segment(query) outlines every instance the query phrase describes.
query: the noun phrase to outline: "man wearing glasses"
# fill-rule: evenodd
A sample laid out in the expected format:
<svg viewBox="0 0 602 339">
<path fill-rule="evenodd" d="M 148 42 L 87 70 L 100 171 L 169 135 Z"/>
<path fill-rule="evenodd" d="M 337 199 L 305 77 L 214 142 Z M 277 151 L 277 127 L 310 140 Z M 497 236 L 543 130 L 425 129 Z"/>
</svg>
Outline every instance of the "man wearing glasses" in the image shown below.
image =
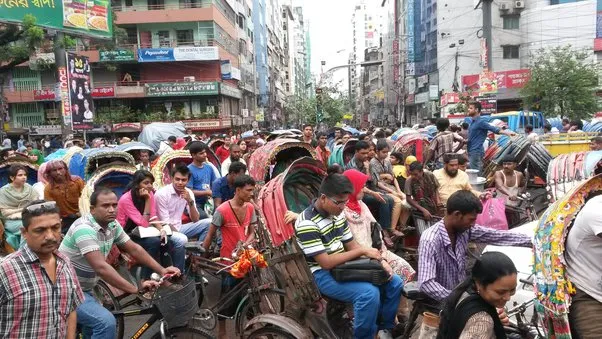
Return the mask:
<svg viewBox="0 0 602 339">
<path fill-rule="evenodd" d="M 26 242 L 23 247 L 0 262 L 0 337 L 23 338 L 75 338 L 76 328 L 76 308 L 85 300 L 73 267 L 67 257 L 57 251 L 61 236 L 61 221 L 56 203 L 38 200 L 30 203 L 22 211 L 23 226 L 21 233 Z"/>
<path fill-rule="evenodd" d="M 380 252 L 376 249 L 363 247 L 354 240 L 345 218 L 341 215 L 354 190 L 350 181 L 343 175 L 337 173 L 328 175 L 323 181 L 320 187 L 319 196 L 312 204 L 299 215 L 295 225 L 295 230 L 298 242 L 303 251 L 315 281 L 321 293 L 335 299 L 345 302 L 354 303 L 354 338 L 374 338 L 378 329 L 377 318 L 380 312 L 384 319 L 391 318 L 392 328 L 392 318 L 396 314 L 402 288 L 402 282 L 398 275 L 393 275 L 391 280 L 380 289 L 368 282 L 339 282 L 334 279 L 330 272 L 332 268 L 351 260 L 364 256 L 382 261 Z M 392 338 L 390 331 L 383 329 L 380 334 L 380 338 Z M 380 290 L 384 290 L 385 294 L 381 302 Z"/>
</svg>

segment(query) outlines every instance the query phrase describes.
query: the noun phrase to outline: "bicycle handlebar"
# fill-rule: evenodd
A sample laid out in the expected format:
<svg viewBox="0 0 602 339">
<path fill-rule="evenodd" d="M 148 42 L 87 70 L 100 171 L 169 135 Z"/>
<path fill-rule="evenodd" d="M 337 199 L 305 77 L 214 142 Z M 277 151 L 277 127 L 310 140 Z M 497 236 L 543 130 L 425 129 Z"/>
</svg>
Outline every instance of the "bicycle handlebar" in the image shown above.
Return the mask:
<svg viewBox="0 0 602 339">
<path fill-rule="evenodd" d="M 533 281 L 529 280 L 521 279 L 519 279 L 519 283 L 520 282 L 524 284 L 531 285 L 529 286 L 534 286 L 534 285 Z"/>
</svg>

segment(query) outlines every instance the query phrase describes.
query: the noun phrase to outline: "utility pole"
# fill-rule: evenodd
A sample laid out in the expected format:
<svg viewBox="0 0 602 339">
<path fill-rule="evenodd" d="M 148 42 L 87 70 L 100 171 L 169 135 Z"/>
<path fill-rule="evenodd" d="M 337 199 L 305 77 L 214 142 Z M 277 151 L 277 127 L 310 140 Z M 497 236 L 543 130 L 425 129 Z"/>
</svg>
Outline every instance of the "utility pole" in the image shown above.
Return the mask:
<svg viewBox="0 0 602 339">
<path fill-rule="evenodd" d="M 55 60 L 55 65 L 57 69 L 57 79 L 59 83 L 63 82 L 68 84 L 66 78 L 68 70 L 66 68 L 66 53 L 64 44 L 64 32 L 57 31 L 53 41 Z M 69 98 L 63 98 L 64 93 L 61 89 L 61 107 L 62 137 L 64 142 L 68 135 L 72 134 L 72 118 L 70 110 L 66 113 L 64 109 L 63 100 L 69 100 Z M 63 81 L 60 77 L 64 77 Z"/>
<path fill-rule="evenodd" d="M 483 32 L 486 42 L 486 50 L 487 64 L 484 68 L 490 71 L 493 71 L 492 45 L 492 18 L 491 9 L 493 0 L 481 0 L 482 5 L 483 19 Z"/>
</svg>

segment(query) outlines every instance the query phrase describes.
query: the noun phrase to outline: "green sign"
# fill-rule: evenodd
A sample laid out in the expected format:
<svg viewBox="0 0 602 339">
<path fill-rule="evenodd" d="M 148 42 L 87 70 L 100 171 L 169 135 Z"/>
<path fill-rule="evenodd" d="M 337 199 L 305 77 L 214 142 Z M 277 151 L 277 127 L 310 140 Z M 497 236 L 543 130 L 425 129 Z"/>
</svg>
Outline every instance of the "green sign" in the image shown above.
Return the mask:
<svg viewBox="0 0 602 339">
<path fill-rule="evenodd" d="M 133 50 L 125 49 L 117 49 L 119 50 L 101 51 L 99 53 L 99 62 L 109 62 L 130 61 L 136 61 L 135 56 Z"/>
<path fill-rule="evenodd" d="M 112 14 L 109 0 L 0 0 L 0 22 L 20 23 L 26 14 L 32 14 L 36 19 L 36 24 L 44 27 L 56 29 L 75 35 L 108 38 L 112 38 Z"/>
<path fill-rule="evenodd" d="M 184 82 L 182 83 L 168 83 L 146 84 L 146 95 L 150 97 L 185 96 L 204 95 L 218 95 L 218 82 Z"/>
</svg>

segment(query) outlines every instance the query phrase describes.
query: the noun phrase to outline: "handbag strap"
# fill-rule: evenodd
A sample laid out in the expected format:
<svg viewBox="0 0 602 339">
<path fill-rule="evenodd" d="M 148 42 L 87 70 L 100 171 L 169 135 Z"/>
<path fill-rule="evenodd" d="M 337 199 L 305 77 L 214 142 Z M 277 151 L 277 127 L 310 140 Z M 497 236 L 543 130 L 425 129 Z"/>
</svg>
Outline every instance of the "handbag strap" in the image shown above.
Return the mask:
<svg viewBox="0 0 602 339">
<path fill-rule="evenodd" d="M 243 226 L 241 222 L 233 208 L 233 206 L 232 206 L 230 201 L 228 201 L 228 205 L 229 205 L 231 210 L 239 225 L 240 226 L 242 227 Z"/>
</svg>

